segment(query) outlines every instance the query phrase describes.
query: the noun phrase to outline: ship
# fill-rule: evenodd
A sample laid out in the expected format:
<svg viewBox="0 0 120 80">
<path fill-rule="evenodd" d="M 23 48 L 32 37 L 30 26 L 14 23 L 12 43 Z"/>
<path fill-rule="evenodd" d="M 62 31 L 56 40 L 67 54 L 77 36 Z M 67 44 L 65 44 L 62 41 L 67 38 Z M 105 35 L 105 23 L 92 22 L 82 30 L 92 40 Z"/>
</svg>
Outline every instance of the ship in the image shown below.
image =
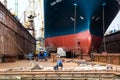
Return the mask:
<svg viewBox="0 0 120 80">
<path fill-rule="evenodd" d="M 33 52 L 34 54 L 36 47 L 36 40 L 27 30 L 20 22 L 17 16 L 14 15 L 10 13 L 10 12 L 0 1 L 0 56 L 1 62 L 11 62 L 23 59 L 25 59 L 25 55 L 26 55 L 31 52 Z"/>
<path fill-rule="evenodd" d="M 106 51 L 108 53 L 118 53 L 119 55 L 120 51 L 119 47 L 120 45 L 120 36 L 119 38 L 120 34 L 120 31 L 117 31 L 115 32 L 105 36 L 105 39 L 106 43 L 105 41 Z M 102 48 L 98 48 L 101 49 L 98 51 L 102 52 L 104 50 Z M 114 47 L 113 48 L 113 46 L 114 46 Z"/>
<path fill-rule="evenodd" d="M 44 12 L 45 30 L 45 47 L 48 48 L 52 48 L 57 49 L 55 48 L 61 47 L 67 52 L 74 52 L 74 54 L 76 50 L 80 50 L 82 54 L 88 54 L 93 51 L 99 51 L 99 48 L 103 41 L 104 34 L 111 23 L 112 21 L 115 17 L 119 10 L 119 1 L 117 0 L 44 0 Z"/>
</svg>

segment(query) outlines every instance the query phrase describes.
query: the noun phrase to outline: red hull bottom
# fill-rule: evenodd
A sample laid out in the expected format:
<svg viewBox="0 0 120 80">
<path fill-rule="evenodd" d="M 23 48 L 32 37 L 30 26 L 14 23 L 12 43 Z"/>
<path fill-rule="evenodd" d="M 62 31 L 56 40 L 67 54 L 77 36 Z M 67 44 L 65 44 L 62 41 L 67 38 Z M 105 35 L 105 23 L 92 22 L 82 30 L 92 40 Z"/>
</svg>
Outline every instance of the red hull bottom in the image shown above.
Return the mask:
<svg viewBox="0 0 120 80">
<path fill-rule="evenodd" d="M 94 44 L 95 44 L 94 47 L 97 46 L 98 47 L 97 43 L 100 43 L 101 41 L 102 40 L 98 37 L 92 36 L 89 31 L 84 31 L 86 32 L 82 32 L 75 34 L 70 35 L 60 36 L 50 38 L 46 38 L 45 41 L 45 46 L 48 47 L 52 47 L 56 48 L 61 47 L 67 51 L 73 51 L 74 50 L 75 51 L 77 49 L 81 49 L 84 54 L 88 54 L 91 48 L 91 45 Z"/>
</svg>

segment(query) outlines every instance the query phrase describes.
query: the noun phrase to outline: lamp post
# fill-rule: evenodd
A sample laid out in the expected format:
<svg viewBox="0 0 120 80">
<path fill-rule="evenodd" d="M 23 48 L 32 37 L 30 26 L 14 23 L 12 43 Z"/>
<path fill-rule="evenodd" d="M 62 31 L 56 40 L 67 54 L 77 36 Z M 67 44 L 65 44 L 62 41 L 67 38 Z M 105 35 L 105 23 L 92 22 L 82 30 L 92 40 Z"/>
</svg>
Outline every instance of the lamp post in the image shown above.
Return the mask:
<svg viewBox="0 0 120 80">
<path fill-rule="evenodd" d="M 77 5 L 78 4 L 74 3 L 74 42 L 76 45 L 76 40 L 75 36 L 76 30 L 76 11 Z M 75 50 L 75 46 L 74 44 L 73 53 L 73 60 L 74 58 Z"/>
<path fill-rule="evenodd" d="M 74 8 L 75 6 L 74 13 L 74 35 L 76 31 L 76 29 L 75 31 L 76 27 L 76 9 L 77 5 L 78 4 L 74 3 Z"/>
<path fill-rule="evenodd" d="M 106 48 L 105 39 L 104 32 L 105 34 L 105 28 L 104 24 L 105 26 L 104 14 L 104 6 L 107 4 L 105 3 L 102 4 L 103 8 L 103 12 L 102 10 L 103 14 L 102 12 L 103 18 L 103 47 L 105 52 L 106 52 Z"/>
<path fill-rule="evenodd" d="M 78 4 L 74 3 L 74 18 L 72 17 L 69 18 L 73 21 L 74 21 L 74 30 L 73 28 L 74 32 L 73 30 L 74 34 L 73 32 L 74 36 L 74 44 L 76 45 L 73 45 L 73 52 L 72 57 L 74 60 L 75 49 L 77 46 L 76 35 L 75 37 L 76 29 L 76 16 L 77 18 L 76 14 L 77 10 L 76 7 L 77 9 L 77 5 Z M 85 18 L 82 16 L 78 17 L 82 20 Z"/>
</svg>

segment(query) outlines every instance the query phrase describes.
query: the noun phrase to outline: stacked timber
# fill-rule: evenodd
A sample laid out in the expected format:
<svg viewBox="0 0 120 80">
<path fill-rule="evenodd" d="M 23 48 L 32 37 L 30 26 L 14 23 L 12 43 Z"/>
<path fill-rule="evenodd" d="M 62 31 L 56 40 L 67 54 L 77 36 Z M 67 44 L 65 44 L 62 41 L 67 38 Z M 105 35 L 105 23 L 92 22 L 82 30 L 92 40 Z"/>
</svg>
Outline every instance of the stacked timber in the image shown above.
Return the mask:
<svg viewBox="0 0 120 80">
<path fill-rule="evenodd" d="M 30 52 L 33 52 L 34 54 L 35 50 L 36 46 L 35 48 L 36 41 L 34 37 L 33 39 L 33 37 L 23 26 L 16 17 L 9 12 L 4 5 L 0 2 L 0 58 L 2 58 L 5 62 L 14 61 L 18 59 L 24 58 L 23 57 L 23 56 Z"/>
</svg>

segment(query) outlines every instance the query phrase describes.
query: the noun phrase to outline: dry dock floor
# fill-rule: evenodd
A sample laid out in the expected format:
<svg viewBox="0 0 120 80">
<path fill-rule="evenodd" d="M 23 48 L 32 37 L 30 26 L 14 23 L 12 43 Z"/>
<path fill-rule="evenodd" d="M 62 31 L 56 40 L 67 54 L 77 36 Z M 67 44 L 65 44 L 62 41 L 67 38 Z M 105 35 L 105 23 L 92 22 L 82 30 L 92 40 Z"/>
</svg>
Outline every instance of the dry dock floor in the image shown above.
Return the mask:
<svg viewBox="0 0 120 80">
<path fill-rule="evenodd" d="M 93 64 L 108 65 L 104 63 L 92 62 L 88 62 L 84 60 L 82 60 L 74 59 L 74 61 L 70 61 L 73 59 L 66 59 L 66 62 L 63 62 L 63 66 L 64 70 L 60 70 L 60 72 L 58 69 L 57 73 L 53 68 L 56 64 L 56 62 L 53 62 L 52 59 L 48 59 L 48 61 L 44 61 L 43 59 L 43 61 L 39 60 L 38 61 L 32 60 L 20 60 L 15 62 L 7 63 L 0 63 L 0 80 L 1 80 L 2 77 L 2 80 L 7 79 L 5 80 L 9 80 L 10 77 L 11 79 L 12 80 L 16 80 L 17 77 L 17 79 L 18 80 L 18 78 L 20 78 L 19 80 L 33 80 L 33 79 L 37 80 L 41 80 L 42 77 L 39 76 L 43 75 L 43 80 L 49 79 L 47 78 L 53 78 L 48 80 L 53 80 L 57 78 L 59 78 L 59 79 L 63 80 L 67 78 L 70 78 L 66 80 L 74 80 L 72 77 L 76 78 L 75 80 L 81 80 L 85 80 L 86 77 L 87 79 L 88 80 L 98 80 L 98 78 L 102 78 L 99 80 L 120 80 L 120 78 L 116 79 L 114 78 L 116 78 L 114 74 L 120 75 L 120 66 L 118 65 L 111 65 L 114 67 L 114 71 L 102 71 L 104 72 L 100 71 L 91 70 L 93 71 L 86 70 L 85 73 L 83 69 L 83 73 L 81 70 L 80 72 L 80 67 L 83 67 L 79 65 L 75 62 L 80 62 L 84 63 L 85 61 L 85 64 Z M 30 70 L 30 68 L 32 65 L 33 64 L 37 64 L 43 67 L 43 69 L 35 70 Z M 16 77 L 12 75 L 14 75 L 15 73 Z M 63 79 L 60 78 L 65 78 Z M 117 70 L 119 71 L 116 71 Z M 92 76 L 94 77 L 91 77 Z"/>
<path fill-rule="evenodd" d="M 0 71 L 3 71 L 7 69 L 14 68 L 24 68 L 31 67 L 31 64 L 35 63 L 36 64 L 41 65 L 45 70 L 45 68 L 49 69 L 47 68 L 52 69 L 53 69 L 53 68 L 56 64 L 56 62 L 52 62 L 54 61 L 52 59 L 48 59 L 48 61 L 42 60 L 43 61 L 39 60 L 38 61 L 32 60 L 21 60 L 14 62 L 4 63 L 0 63 Z M 74 59 L 74 62 L 70 61 L 72 62 L 63 62 L 63 68 L 66 69 L 71 69 L 69 70 L 81 67 L 75 62 L 84 61 L 82 60 Z M 88 62 L 91 63 L 95 64 L 108 65 L 106 63 L 92 62 Z M 120 66 L 118 65 L 112 65 L 113 67 L 120 68 Z M 69 61 L 73 59 L 71 59 L 66 59 L 66 61 Z"/>
</svg>

